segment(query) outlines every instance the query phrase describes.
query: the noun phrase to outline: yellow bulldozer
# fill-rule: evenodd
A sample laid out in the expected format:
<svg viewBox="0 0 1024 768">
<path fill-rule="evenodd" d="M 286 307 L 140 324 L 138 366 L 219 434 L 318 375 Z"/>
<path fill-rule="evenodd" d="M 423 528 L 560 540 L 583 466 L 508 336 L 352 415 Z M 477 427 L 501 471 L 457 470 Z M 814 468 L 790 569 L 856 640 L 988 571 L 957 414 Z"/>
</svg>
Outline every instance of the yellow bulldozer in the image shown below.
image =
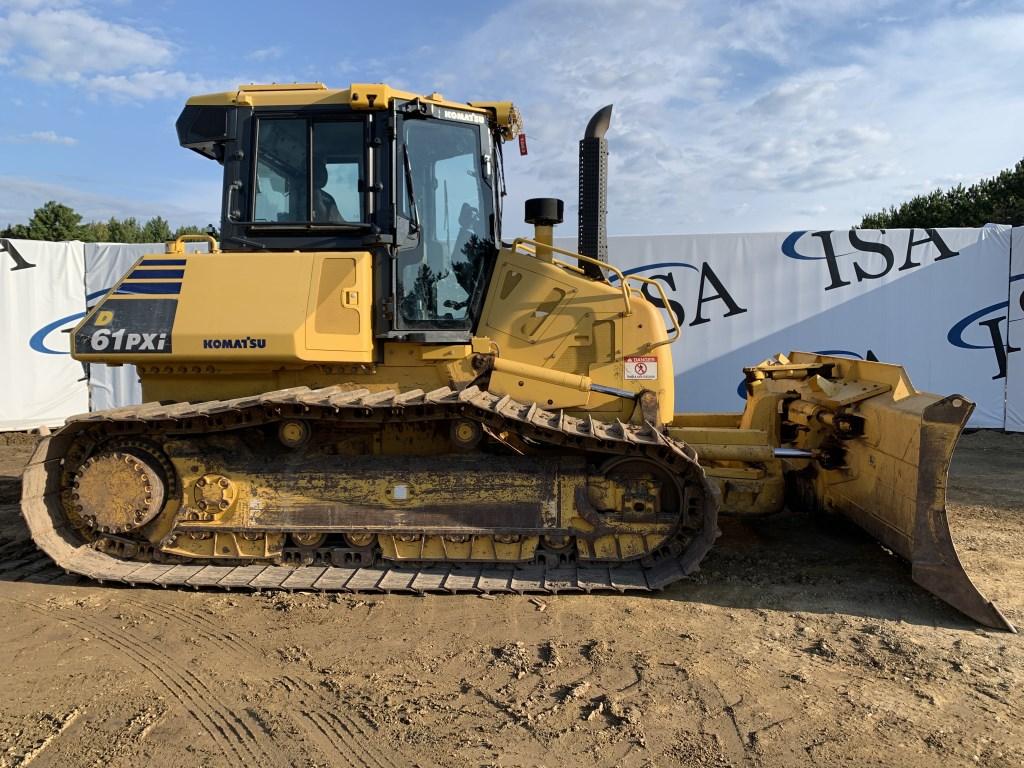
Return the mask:
<svg viewBox="0 0 1024 768">
<path fill-rule="evenodd" d="M 84 362 L 137 365 L 145 404 L 76 416 L 39 446 L 24 475 L 23 513 L 36 543 L 65 570 L 103 581 L 200 587 L 407 592 L 584 592 L 658 590 L 694 572 L 718 535 L 718 515 L 770 515 L 789 503 L 846 515 L 911 564 L 914 581 L 983 625 L 1013 629 L 995 606 L 977 591 L 956 556 L 945 515 L 946 476 L 952 450 L 974 405 L 962 395 L 941 397 L 917 391 L 897 365 L 802 353 L 777 356 L 746 369 L 747 401 L 742 413 L 676 413 L 671 344 L 681 336 L 679 325 L 646 296 L 666 298 L 661 283 L 620 270 L 608 259 L 605 227 L 608 107 L 594 115 L 580 144 L 579 253 L 554 246 L 552 229 L 563 219 L 563 201 L 547 197 L 526 201 L 533 237 L 502 240 L 503 144 L 521 135 L 521 115 L 511 102 L 455 102 L 366 83 L 335 90 L 318 84 L 253 85 L 190 99 L 176 124 L 180 144 L 224 166 L 220 240 L 205 236 L 209 252 L 190 251 L 184 238 L 139 259 L 72 331 L 72 355 Z"/>
</svg>

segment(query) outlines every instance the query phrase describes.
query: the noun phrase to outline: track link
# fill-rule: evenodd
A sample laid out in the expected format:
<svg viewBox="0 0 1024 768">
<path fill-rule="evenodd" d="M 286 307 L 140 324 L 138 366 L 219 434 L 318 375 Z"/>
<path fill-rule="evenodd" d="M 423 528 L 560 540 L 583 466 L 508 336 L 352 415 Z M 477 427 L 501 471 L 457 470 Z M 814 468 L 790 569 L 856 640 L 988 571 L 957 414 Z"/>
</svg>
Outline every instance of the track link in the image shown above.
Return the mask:
<svg viewBox="0 0 1024 768">
<path fill-rule="evenodd" d="M 718 490 L 705 476 L 691 447 L 669 438 L 651 424 L 636 425 L 575 417 L 472 387 L 458 391 L 450 389 L 372 392 L 331 387 L 316 389 L 300 387 L 229 400 L 167 405 L 152 403 L 72 417 L 58 433 L 41 441 L 23 476 L 22 512 L 35 544 L 63 569 L 98 581 L 140 585 L 394 593 L 540 593 L 659 590 L 695 571 L 717 536 Z M 645 457 L 703 487 L 697 526 L 679 527 L 667 547 L 655 557 L 612 564 L 590 563 L 505 565 L 465 563 L 419 565 L 382 563 L 361 568 L 318 565 L 280 566 L 267 564 L 225 565 L 203 562 L 171 564 L 119 559 L 89 546 L 66 518 L 60 498 L 63 459 L 76 440 L 98 427 L 111 435 L 130 435 L 158 431 L 182 435 L 247 426 L 294 417 L 352 422 L 394 421 L 447 417 L 470 418 L 496 431 L 510 431 L 536 442 L 602 454 Z"/>
</svg>

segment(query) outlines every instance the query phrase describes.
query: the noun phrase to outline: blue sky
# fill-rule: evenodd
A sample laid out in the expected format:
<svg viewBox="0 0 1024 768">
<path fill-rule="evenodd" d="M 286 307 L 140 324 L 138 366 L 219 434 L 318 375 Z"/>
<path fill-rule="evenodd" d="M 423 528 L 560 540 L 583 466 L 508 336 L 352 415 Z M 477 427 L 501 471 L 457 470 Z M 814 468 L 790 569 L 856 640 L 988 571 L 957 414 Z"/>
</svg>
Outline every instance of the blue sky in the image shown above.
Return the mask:
<svg viewBox="0 0 1024 768">
<path fill-rule="evenodd" d="M 189 0 L 0 0 L 0 225 L 24 220 L 46 199 L 59 199 L 91 218 L 164 215 L 176 225 L 219 220 L 219 166 L 177 146 L 173 124 L 187 96 L 253 82 L 322 81 L 333 87 L 376 80 L 423 93 L 438 90 L 456 100 L 512 99 L 523 111 L 530 154 L 505 153 L 510 192 L 506 208 L 506 233 L 522 232 L 522 200 L 536 196 L 560 196 L 568 203 L 564 236 L 574 232 L 577 141 L 590 114 L 605 103 L 616 104 L 611 132 L 610 229 L 613 234 L 729 232 L 848 227 L 865 213 L 939 186 L 973 181 L 1012 165 L 1024 155 L 1024 2 L 884 2 L 880 0 L 772 0 L 768 2 L 720 2 L 507 0 L 503 3 L 193 2 Z"/>
</svg>

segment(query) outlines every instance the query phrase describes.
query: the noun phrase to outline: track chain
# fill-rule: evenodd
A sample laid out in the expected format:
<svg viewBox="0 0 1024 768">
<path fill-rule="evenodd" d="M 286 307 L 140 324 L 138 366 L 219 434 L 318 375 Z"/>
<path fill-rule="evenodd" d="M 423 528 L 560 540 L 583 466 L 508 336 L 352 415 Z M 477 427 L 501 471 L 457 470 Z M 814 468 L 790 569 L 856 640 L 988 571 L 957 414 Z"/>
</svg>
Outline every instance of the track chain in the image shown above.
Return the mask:
<svg viewBox="0 0 1024 768">
<path fill-rule="evenodd" d="M 299 387 L 230 400 L 166 405 L 151 403 L 72 417 L 60 431 L 40 443 L 23 476 L 22 512 L 35 544 L 63 569 L 101 582 L 232 589 L 268 589 L 400 593 L 541 593 L 658 590 L 694 572 L 717 536 L 718 490 L 705 476 L 691 447 L 673 440 L 649 423 L 637 425 L 577 417 L 471 387 L 458 391 L 450 389 L 372 392 L 334 386 L 316 389 Z M 66 518 L 60 500 L 62 460 L 74 443 L 99 426 L 113 436 L 159 431 L 183 435 L 299 417 L 354 422 L 471 418 L 493 430 L 513 432 L 536 442 L 597 453 L 648 458 L 702 486 L 701 525 L 695 530 L 680 526 L 659 557 L 613 564 L 583 563 L 497 565 L 472 563 L 419 565 L 382 563 L 364 567 L 147 563 L 118 559 L 90 547 Z"/>
</svg>

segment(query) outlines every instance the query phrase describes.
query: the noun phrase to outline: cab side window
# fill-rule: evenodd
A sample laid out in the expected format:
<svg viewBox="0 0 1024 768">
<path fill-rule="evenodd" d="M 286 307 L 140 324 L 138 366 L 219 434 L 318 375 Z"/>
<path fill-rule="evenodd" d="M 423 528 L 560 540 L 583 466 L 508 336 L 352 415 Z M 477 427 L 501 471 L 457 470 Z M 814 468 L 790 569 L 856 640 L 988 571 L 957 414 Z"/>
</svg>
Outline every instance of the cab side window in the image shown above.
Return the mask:
<svg viewBox="0 0 1024 768">
<path fill-rule="evenodd" d="M 362 222 L 363 218 L 363 196 L 361 192 L 365 159 L 364 125 L 362 121 L 312 120 L 305 118 L 268 118 L 260 118 L 257 124 L 257 140 L 253 221 L 264 223 L 321 224 Z"/>
<path fill-rule="evenodd" d="M 303 222 L 307 220 L 308 129 L 306 119 L 270 119 L 259 121 L 257 155 L 254 221 L 275 223 Z"/>
<path fill-rule="evenodd" d="M 313 125 L 313 193 L 314 197 L 313 222 L 358 222 L 362 220 L 362 203 L 363 197 L 360 193 L 360 182 L 363 177 L 363 124 L 354 122 L 320 122 Z"/>
</svg>

